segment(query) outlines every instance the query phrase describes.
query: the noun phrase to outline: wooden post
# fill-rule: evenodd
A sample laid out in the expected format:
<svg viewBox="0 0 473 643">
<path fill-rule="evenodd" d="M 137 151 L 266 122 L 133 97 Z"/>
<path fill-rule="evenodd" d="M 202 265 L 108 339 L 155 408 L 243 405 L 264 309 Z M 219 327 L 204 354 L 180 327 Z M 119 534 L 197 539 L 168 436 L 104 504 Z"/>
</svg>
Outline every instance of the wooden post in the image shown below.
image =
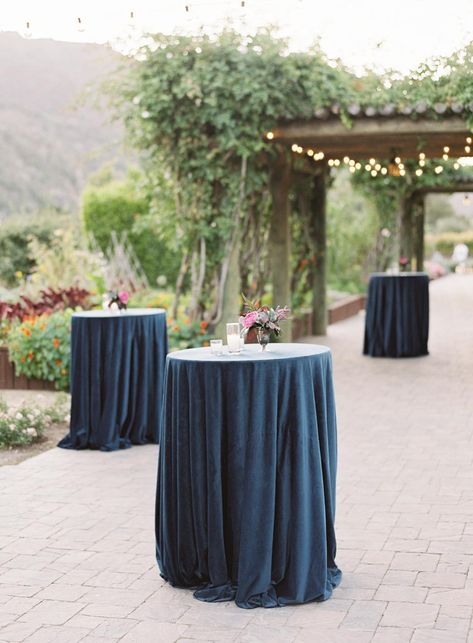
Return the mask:
<svg viewBox="0 0 473 643">
<path fill-rule="evenodd" d="M 414 217 L 415 237 L 415 246 L 416 266 L 418 271 L 423 271 L 424 261 L 424 255 L 425 241 L 424 237 L 425 233 L 425 196 L 422 194 L 417 194 L 415 201 Z"/>
<path fill-rule="evenodd" d="M 312 333 L 315 335 L 326 335 L 327 331 L 328 314 L 327 309 L 327 283 L 326 234 L 326 195 L 327 189 L 326 185 L 327 173 L 326 167 L 324 167 L 320 174 L 313 177 L 312 182 L 311 207 L 311 227 L 312 245 L 315 257 L 313 281 L 312 312 Z"/>
<path fill-rule="evenodd" d="M 273 165 L 270 181 L 270 188 L 272 196 L 272 207 L 270 233 L 269 241 L 270 249 L 273 291 L 272 295 L 273 305 L 291 306 L 291 300 L 290 231 L 289 204 L 289 191 L 291 176 L 291 169 L 285 148 L 280 148 L 276 159 Z M 290 341 L 292 335 L 290 322 L 286 322 L 282 325 L 283 329 L 281 339 L 285 341 Z"/>
<path fill-rule="evenodd" d="M 413 246 L 412 239 L 413 235 L 412 214 L 412 203 L 413 205 L 412 195 L 405 195 L 400 198 L 399 208 L 400 206 L 399 215 L 399 230 L 400 234 L 399 239 L 399 254 L 408 258 L 410 262 L 412 262 L 413 250 Z"/>
</svg>

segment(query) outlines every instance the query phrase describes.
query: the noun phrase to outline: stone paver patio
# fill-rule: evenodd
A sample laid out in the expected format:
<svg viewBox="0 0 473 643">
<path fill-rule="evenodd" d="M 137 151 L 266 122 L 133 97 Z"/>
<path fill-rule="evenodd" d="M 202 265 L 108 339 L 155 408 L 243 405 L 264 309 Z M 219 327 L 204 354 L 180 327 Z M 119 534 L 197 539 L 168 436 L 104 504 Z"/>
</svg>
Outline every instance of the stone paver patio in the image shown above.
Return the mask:
<svg viewBox="0 0 473 643">
<path fill-rule="evenodd" d="M 473 276 L 452 276 L 431 285 L 431 356 L 398 361 L 361 357 L 363 318 L 359 317 L 332 326 L 326 342 L 333 348 L 339 425 L 338 562 L 344 573 L 342 584 L 328 602 L 271 610 L 242 610 L 231 604 L 202 604 L 192 598 L 191 592 L 173 589 L 160 579 L 154 560 L 154 500 L 157 448 L 150 445 L 116 453 L 74 452 L 55 449 L 15 466 L 0 468 L 0 641 L 59 642 L 188 643 L 192 641 L 311 643 L 322 640 L 328 643 L 473 643 L 470 632 L 473 601 Z"/>
</svg>

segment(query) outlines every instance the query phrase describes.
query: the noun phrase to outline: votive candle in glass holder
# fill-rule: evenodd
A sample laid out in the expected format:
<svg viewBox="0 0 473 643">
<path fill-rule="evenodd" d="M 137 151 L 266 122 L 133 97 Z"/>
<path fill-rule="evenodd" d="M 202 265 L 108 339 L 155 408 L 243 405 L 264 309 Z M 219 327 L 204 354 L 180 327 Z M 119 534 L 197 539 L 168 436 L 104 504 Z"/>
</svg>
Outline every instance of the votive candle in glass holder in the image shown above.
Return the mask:
<svg viewBox="0 0 473 643">
<path fill-rule="evenodd" d="M 238 322 L 236 323 L 227 323 L 226 327 L 227 333 L 227 341 L 228 349 L 229 353 L 238 353 L 241 351 L 240 334 L 240 326 Z"/>
<path fill-rule="evenodd" d="M 211 353 L 214 355 L 221 355 L 223 352 L 223 341 L 220 339 L 213 339 L 215 340 L 210 340 L 210 345 Z"/>
</svg>

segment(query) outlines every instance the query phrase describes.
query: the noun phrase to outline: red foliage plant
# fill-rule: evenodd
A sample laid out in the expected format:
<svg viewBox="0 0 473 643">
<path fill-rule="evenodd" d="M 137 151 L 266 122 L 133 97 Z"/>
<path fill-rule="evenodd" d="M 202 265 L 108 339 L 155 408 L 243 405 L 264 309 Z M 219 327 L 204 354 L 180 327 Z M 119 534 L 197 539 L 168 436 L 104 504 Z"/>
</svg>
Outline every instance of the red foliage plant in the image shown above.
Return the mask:
<svg viewBox="0 0 473 643">
<path fill-rule="evenodd" d="M 19 302 L 11 303 L 0 301 L 0 320 L 7 320 L 11 321 L 16 320 L 23 321 L 28 318 L 50 313 L 69 308 L 78 308 L 87 309 L 91 307 L 90 294 L 88 290 L 74 286 L 57 290 L 50 288 L 41 290 L 41 299 L 34 301 L 26 296 L 22 295 Z"/>
</svg>

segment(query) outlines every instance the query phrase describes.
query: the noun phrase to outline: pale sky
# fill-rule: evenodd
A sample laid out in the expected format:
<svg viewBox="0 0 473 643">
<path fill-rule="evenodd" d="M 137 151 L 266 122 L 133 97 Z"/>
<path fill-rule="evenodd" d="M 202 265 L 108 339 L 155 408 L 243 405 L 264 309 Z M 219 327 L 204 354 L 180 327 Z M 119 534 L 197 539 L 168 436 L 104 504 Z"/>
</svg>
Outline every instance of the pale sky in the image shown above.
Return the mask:
<svg viewBox="0 0 473 643">
<path fill-rule="evenodd" d="M 146 31 L 178 32 L 185 33 L 196 31 L 203 25 L 207 30 L 216 30 L 230 18 L 236 28 L 246 32 L 262 25 L 273 24 L 280 26 L 282 35 L 290 37 L 293 49 L 304 49 L 319 36 L 323 48 L 331 58 L 341 57 L 344 62 L 358 70 L 365 65 L 381 68 L 395 68 L 405 72 L 430 55 L 447 54 L 473 39 L 473 0 L 335 0 L 244 0 L 244 8 L 240 0 L 133 0 L 0 0 L 0 30 L 25 32 L 26 21 L 30 21 L 32 38 L 45 37 L 68 41 L 107 42 L 119 47 L 118 40 Z M 134 13 L 134 31 L 129 27 L 131 11 Z M 77 29 L 79 16 L 85 31 Z"/>
</svg>

